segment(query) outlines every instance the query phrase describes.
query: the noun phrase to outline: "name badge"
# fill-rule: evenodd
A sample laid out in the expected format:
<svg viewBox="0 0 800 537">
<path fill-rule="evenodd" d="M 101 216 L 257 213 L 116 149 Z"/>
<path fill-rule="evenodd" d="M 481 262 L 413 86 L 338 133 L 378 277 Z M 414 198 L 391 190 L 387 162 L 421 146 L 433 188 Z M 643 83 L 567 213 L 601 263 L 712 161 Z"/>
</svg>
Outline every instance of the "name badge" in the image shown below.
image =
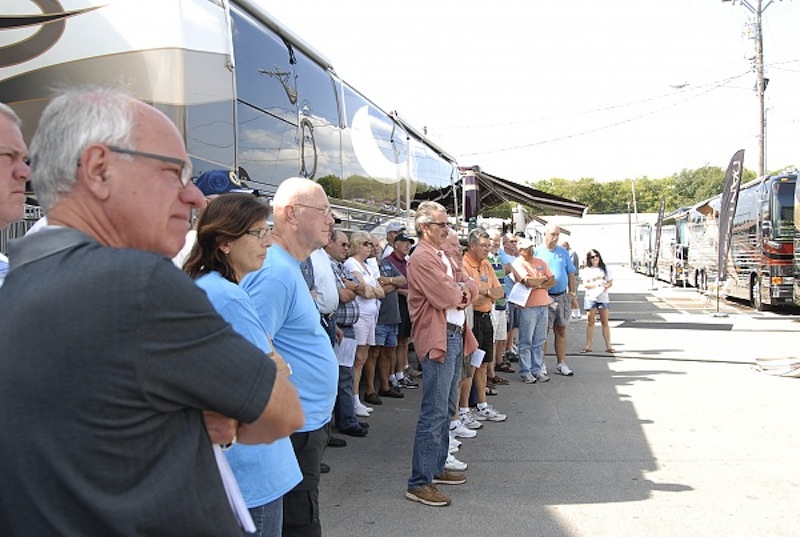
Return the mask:
<svg viewBox="0 0 800 537">
<path fill-rule="evenodd" d="M 481 276 L 480 279 L 483 282 L 488 282 L 488 277 L 484 276 Z"/>
</svg>

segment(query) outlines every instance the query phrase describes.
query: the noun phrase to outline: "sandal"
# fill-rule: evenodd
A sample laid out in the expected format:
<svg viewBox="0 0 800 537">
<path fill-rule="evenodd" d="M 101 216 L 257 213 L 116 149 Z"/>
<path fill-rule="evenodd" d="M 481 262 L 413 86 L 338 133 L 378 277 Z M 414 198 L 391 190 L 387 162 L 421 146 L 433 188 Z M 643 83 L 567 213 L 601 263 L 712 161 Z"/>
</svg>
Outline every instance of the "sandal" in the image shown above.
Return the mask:
<svg viewBox="0 0 800 537">
<path fill-rule="evenodd" d="M 592 352 L 592 349 L 590 348 L 584 348 L 580 350 L 580 353 L 588 353 Z"/>
<path fill-rule="evenodd" d="M 495 370 L 498 371 L 510 373 L 514 373 L 516 371 L 511 367 L 510 363 L 504 362 L 500 364 L 495 366 Z"/>
<path fill-rule="evenodd" d="M 612 354 L 616 352 L 615 349 L 611 348 L 608 348 L 604 351 L 607 353 L 612 353 Z"/>
<path fill-rule="evenodd" d="M 509 381 L 503 378 L 496 376 L 490 379 L 486 379 L 490 382 L 495 385 L 509 385 L 510 383 Z"/>
<path fill-rule="evenodd" d="M 496 389 L 494 388 L 487 387 L 486 390 L 486 395 L 489 396 L 496 396 L 498 393 Z"/>
</svg>

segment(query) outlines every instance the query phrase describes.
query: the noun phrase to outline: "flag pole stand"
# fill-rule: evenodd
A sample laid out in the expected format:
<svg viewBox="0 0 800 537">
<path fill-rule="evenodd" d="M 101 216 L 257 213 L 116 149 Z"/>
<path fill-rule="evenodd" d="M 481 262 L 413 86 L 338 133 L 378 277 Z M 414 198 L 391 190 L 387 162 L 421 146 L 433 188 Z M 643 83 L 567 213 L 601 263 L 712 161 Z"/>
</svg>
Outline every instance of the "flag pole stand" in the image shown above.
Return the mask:
<svg viewBox="0 0 800 537">
<path fill-rule="evenodd" d="M 712 317 L 719 318 L 726 318 L 730 316 L 726 313 L 720 312 L 719 308 L 720 294 L 720 288 L 719 277 L 717 277 L 716 294 L 716 311 L 712 315 Z"/>
</svg>

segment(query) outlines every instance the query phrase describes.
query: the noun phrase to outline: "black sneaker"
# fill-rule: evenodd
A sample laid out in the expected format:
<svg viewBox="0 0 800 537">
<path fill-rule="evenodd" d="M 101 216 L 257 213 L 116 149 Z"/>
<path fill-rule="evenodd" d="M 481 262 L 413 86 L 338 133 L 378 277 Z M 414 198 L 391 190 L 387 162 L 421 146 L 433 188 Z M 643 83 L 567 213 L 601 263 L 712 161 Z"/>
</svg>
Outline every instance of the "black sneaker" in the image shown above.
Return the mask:
<svg viewBox="0 0 800 537">
<path fill-rule="evenodd" d="M 347 445 L 346 440 L 335 436 L 331 435 L 328 440 L 327 445 L 329 447 L 335 448 L 340 447 L 346 447 Z"/>
</svg>

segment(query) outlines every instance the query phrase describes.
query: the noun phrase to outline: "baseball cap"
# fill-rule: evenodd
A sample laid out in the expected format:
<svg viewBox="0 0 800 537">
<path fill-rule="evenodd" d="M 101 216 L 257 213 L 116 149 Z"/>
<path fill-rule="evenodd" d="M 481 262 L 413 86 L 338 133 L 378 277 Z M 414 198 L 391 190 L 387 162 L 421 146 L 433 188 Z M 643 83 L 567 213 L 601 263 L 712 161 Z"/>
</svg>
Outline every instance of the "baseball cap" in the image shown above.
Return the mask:
<svg viewBox="0 0 800 537">
<path fill-rule="evenodd" d="M 403 231 L 407 228 L 406 227 L 402 222 L 394 221 L 389 223 L 388 223 L 386 227 L 386 233 Z"/>
<path fill-rule="evenodd" d="M 519 239 L 517 246 L 519 250 L 524 250 L 535 246 L 532 240 L 526 237 L 522 237 L 524 238 Z"/>
<path fill-rule="evenodd" d="M 200 189 L 204 196 L 228 193 L 254 193 L 254 190 L 248 187 L 242 182 L 234 171 L 228 170 L 210 170 L 202 173 L 195 181 L 195 186 Z"/>
<path fill-rule="evenodd" d="M 399 234 L 395 236 L 394 241 L 394 242 L 401 241 L 405 241 L 410 243 L 413 245 L 416 241 L 409 236 L 409 235 L 404 232 L 400 232 Z"/>
</svg>

